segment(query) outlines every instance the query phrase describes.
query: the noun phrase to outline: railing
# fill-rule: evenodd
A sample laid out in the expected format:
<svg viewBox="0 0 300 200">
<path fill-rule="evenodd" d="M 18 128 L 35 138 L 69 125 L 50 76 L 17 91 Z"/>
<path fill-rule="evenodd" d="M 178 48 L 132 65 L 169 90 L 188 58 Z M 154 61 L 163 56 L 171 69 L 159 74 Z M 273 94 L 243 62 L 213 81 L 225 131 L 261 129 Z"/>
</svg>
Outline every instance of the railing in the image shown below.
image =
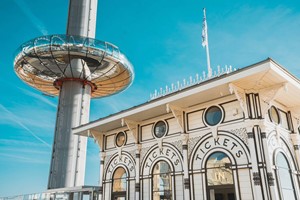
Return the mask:
<svg viewBox="0 0 300 200">
<path fill-rule="evenodd" d="M 236 71 L 235 67 L 234 70 L 230 64 L 229 68 L 226 64 L 224 68 L 221 68 L 219 65 L 216 72 L 215 70 L 211 77 L 208 77 L 207 73 L 204 71 L 202 74 L 202 76 L 198 74 L 197 73 L 194 77 L 190 76 L 189 79 L 183 79 L 183 81 L 182 82 L 178 81 L 174 84 L 173 82 L 170 86 L 166 85 L 165 88 L 162 88 L 162 87 L 158 90 L 156 90 L 152 93 L 150 93 L 150 101 L 167 95 L 181 90 L 187 88 L 201 83 L 216 77 L 218 77 L 222 75 L 231 73 L 232 71 Z"/>
<path fill-rule="evenodd" d="M 68 188 L 63 188 L 48 190 L 46 192 L 40 193 L 27 194 L 23 195 L 19 195 L 7 197 L 0 197 L 0 200 L 98 200 L 99 192 L 99 187 L 95 186 L 82 186 L 78 187 Z"/>
</svg>

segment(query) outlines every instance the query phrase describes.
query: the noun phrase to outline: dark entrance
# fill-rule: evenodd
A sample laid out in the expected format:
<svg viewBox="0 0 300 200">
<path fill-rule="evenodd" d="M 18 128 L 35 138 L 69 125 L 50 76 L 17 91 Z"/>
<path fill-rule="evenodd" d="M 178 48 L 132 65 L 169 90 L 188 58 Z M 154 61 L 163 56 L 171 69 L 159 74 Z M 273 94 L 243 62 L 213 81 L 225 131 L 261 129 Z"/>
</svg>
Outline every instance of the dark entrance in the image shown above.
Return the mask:
<svg viewBox="0 0 300 200">
<path fill-rule="evenodd" d="M 234 188 L 230 184 L 229 186 L 223 185 L 224 186 L 220 186 L 208 187 L 208 199 L 211 200 L 235 200 L 235 195 Z"/>
<path fill-rule="evenodd" d="M 126 192 L 114 192 L 112 195 L 112 200 L 126 200 Z"/>
</svg>

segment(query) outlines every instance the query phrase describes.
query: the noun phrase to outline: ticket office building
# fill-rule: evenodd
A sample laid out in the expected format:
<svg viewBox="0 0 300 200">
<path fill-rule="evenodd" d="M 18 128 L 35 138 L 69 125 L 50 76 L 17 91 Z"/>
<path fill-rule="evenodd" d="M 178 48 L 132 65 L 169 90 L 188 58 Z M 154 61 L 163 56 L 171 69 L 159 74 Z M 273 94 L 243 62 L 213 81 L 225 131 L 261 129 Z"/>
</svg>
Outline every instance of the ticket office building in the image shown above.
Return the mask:
<svg viewBox="0 0 300 200">
<path fill-rule="evenodd" d="M 267 59 L 263 61 L 227 74 L 221 75 L 121 112 L 73 129 L 74 134 L 92 137 L 96 140 L 100 148 L 100 199 L 107 200 L 114 199 L 123 200 L 181 200 L 185 199 L 200 200 L 237 200 L 268 199 L 277 200 L 284 199 L 293 200 L 300 199 L 299 188 L 299 172 L 300 160 L 299 147 L 300 143 L 299 134 L 300 104 L 300 81 L 271 59 Z"/>
</svg>

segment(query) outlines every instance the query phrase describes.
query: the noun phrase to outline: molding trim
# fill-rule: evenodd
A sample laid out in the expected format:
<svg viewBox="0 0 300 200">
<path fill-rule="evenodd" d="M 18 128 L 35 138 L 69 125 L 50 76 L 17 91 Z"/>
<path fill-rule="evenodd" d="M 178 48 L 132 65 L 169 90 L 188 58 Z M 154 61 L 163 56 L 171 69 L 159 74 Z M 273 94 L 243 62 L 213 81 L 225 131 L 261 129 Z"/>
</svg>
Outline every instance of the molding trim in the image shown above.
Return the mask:
<svg viewBox="0 0 300 200">
<path fill-rule="evenodd" d="M 255 186 L 261 185 L 260 177 L 259 172 L 253 172 L 253 177 L 254 185 L 257 185 Z"/>
<path fill-rule="evenodd" d="M 135 190 L 136 192 L 140 192 L 140 183 L 135 183 Z"/>
<path fill-rule="evenodd" d="M 190 182 L 189 178 L 185 178 L 184 181 L 184 188 L 186 189 L 190 189 Z"/>
<path fill-rule="evenodd" d="M 267 178 L 269 186 L 274 186 L 275 185 L 274 182 L 275 178 L 274 180 L 273 173 L 272 172 L 268 172 L 267 174 Z"/>
<path fill-rule="evenodd" d="M 247 133 L 248 139 L 253 139 L 254 137 L 254 133 L 253 132 L 249 132 Z"/>
</svg>

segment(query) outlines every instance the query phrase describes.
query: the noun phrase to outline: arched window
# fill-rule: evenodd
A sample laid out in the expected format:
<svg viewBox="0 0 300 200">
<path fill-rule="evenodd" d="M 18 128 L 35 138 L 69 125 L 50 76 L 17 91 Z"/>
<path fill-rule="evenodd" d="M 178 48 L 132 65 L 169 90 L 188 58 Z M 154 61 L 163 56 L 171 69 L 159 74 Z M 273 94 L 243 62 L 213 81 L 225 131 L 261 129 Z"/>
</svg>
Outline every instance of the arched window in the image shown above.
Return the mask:
<svg viewBox="0 0 300 200">
<path fill-rule="evenodd" d="M 153 175 L 152 180 L 152 188 L 153 194 L 152 192 L 153 200 L 171 200 L 172 198 L 172 186 L 171 175 L 171 171 L 170 167 L 168 163 L 164 161 L 160 161 L 155 164 L 155 165 L 152 172 Z"/>
<path fill-rule="evenodd" d="M 113 180 L 112 195 L 112 199 L 115 200 L 115 199 L 120 200 L 124 200 L 126 199 L 127 183 L 127 175 L 125 169 L 121 167 L 120 167 L 116 169 L 113 176 Z"/>
<path fill-rule="evenodd" d="M 234 186 L 233 175 L 231 167 L 231 162 L 228 156 L 225 154 L 221 152 L 216 152 L 209 156 L 209 157 L 206 163 L 206 173 L 207 193 L 208 199 L 223 200 L 235 200 L 235 190 Z"/>
<path fill-rule="evenodd" d="M 290 167 L 286 158 L 283 154 L 284 153 L 278 153 L 277 156 L 276 163 L 278 170 L 278 183 L 281 193 L 282 199 L 285 200 L 294 200 L 296 199 L 295 194 L 293 183 L 290 170 Z"/>
</svg>

